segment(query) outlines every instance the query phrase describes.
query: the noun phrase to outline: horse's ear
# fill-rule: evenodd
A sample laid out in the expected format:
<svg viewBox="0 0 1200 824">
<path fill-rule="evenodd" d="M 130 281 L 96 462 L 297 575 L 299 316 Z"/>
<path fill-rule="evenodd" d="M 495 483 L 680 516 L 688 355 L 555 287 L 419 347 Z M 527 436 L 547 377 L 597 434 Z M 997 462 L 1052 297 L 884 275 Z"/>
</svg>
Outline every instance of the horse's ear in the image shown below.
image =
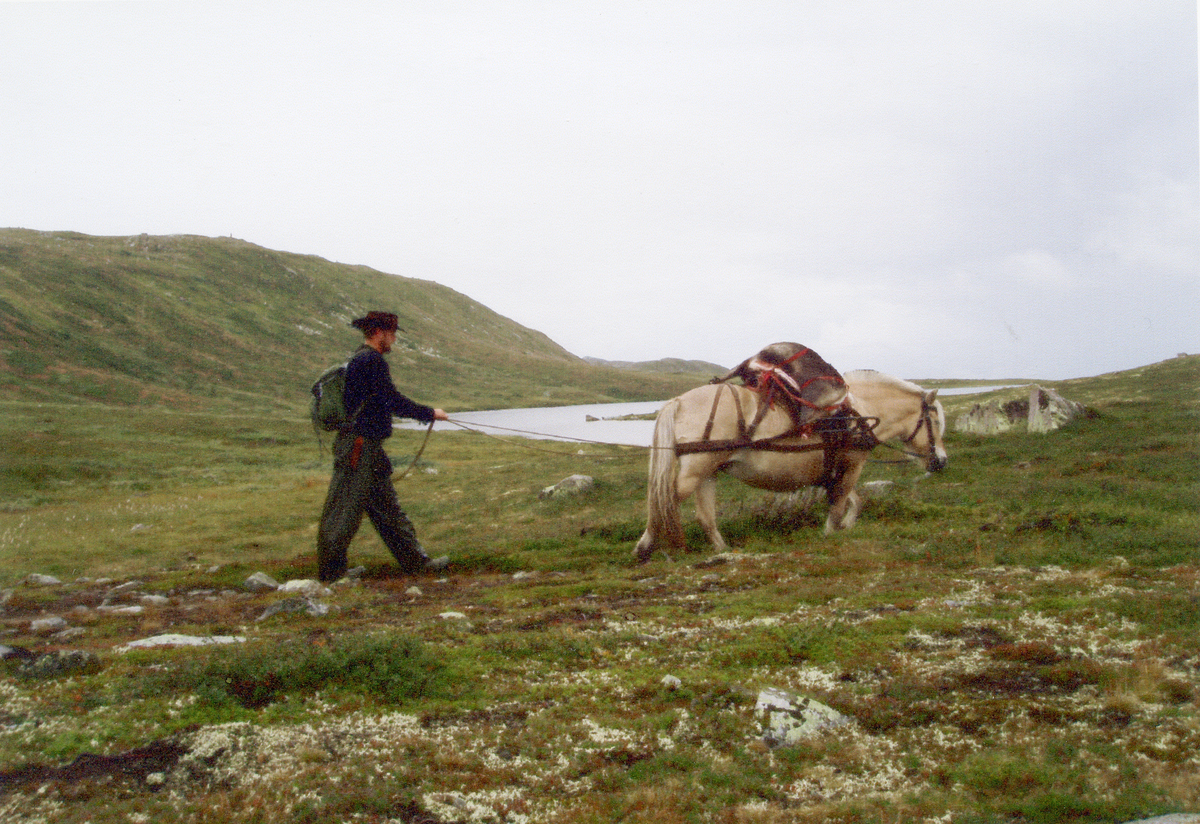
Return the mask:
<svg viewBox="0 0 1200 824">
<path fill-rule="evenodd" d="M 936 388 L 929 391 L 925 394 L 925 401 L 931 404 L 935 401 L 937 394 L 938 390 Z"/>
</svg>

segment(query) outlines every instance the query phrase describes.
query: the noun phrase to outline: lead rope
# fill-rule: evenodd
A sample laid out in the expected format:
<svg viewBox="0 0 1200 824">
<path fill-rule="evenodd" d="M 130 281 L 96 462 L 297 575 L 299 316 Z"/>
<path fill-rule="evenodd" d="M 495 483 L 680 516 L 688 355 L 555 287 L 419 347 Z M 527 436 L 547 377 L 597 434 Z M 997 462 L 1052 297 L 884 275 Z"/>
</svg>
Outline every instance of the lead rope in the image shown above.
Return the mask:
<svg viewBox="0 0 1200 824">
<path fill-rule="evenodd" d="M 435 421 L 431 420 L 426 431 L 424 438 L 418 450 L 406 468 L 401 473 L 393 473 L 392 478 L 393 481 L 400 480 L 407 476 L 417 463 L 426 447 L 430 439 L 434 426 Z"/>
</svg>

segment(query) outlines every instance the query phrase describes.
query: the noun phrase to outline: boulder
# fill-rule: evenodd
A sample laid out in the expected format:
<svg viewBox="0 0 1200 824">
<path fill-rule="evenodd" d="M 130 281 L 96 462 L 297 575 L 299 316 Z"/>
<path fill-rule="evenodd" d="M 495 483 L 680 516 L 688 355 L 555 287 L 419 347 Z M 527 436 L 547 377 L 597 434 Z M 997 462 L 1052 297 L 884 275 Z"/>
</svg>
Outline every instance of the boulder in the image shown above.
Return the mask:
<svg viewBox="0 0 1200 824">
<path fill-rule="evenodd" d="M 247 639 L 243 636 L 195 636 L 179 634 L 163 634 L 133 641 L 117 647 L 118 651 L 141 648 L 197 646 L 205 646 L 217 644 L 223 644 L 244 643 Z"/>
<path fill-rule="evenodd" d="M 971 409 L 957 418 L 953 424 L 956 431 L 985 435 L 994 435 L 1022 426 L 1030 433 L 1045 433 L 1058 429 L 1086 412 L 1086 408 L 1083 404 L 1065 399 L 1056 391 L 1031 384 L 1027 393 L 1022 389 L 1019 396 L 1002 397 L 975 404 Z"/>
<path fill-rule="evenodd" d="M 850 718 L 815 700 L 777 689 L 765 689 L 758 694 L 755 711 L 763 726 L 763 741 L 771 748 L 793 745 L 824 730 L 850 723 Z"/>
</svg>

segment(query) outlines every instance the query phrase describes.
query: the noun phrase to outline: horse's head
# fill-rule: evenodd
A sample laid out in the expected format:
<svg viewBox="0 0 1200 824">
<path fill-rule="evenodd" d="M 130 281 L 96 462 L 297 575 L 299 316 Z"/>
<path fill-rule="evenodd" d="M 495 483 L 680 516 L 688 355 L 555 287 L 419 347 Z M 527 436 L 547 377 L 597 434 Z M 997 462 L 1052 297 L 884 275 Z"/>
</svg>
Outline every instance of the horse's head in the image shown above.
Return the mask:
<svg viewBox="0 0 1200 824">
<path fill-rule="evenodd" d="M 926 390 L 914 383 L 873 370 L 856 370 L 845 373 L 845 378 L 850 387 L 855 410 L 861 415 L 877 419 L 875 434 L 881 443 L 896 439 L 903 443 L 903 450 L 909 458 L 924 465 L 928 472 L 940 471 L 947 466 L 948 459 L 943 440 L 945 428 L 945 413 L 941 403 L 937 400 L 937 390 Z"/>
<path fill-rule="evenodd" d="M 948 465 L 948 457 L 943 441 L 945 426 L 945 413 L 942 404 L 936 399 L 937 388 L 923 393 L 921 400 L 921 409 L 917 424 L 909 443 L 912 447 L 919 450 L 925 459 L 926 470 L 930 472 L 940 471 Z"/>
</svg>

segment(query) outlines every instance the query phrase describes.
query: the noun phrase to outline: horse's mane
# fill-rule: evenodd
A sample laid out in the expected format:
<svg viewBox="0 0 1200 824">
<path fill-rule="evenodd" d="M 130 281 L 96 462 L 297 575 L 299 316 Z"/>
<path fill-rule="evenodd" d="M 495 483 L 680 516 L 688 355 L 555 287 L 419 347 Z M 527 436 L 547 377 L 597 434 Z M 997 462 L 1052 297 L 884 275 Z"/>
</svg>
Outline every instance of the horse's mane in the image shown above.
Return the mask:
<svg viewBox="0 0 1200 824">
<path fill-rule="evenodd" d="M 917 394 L 924 394 L 926 390 L 911 381 L 899 378 L 871 369 L 859 369 L 843 373 L 843 378 L 849 380 L 856 380 L 862 382 L 873 382 L 879 384 L 887 384 Z"/>
</svg>

